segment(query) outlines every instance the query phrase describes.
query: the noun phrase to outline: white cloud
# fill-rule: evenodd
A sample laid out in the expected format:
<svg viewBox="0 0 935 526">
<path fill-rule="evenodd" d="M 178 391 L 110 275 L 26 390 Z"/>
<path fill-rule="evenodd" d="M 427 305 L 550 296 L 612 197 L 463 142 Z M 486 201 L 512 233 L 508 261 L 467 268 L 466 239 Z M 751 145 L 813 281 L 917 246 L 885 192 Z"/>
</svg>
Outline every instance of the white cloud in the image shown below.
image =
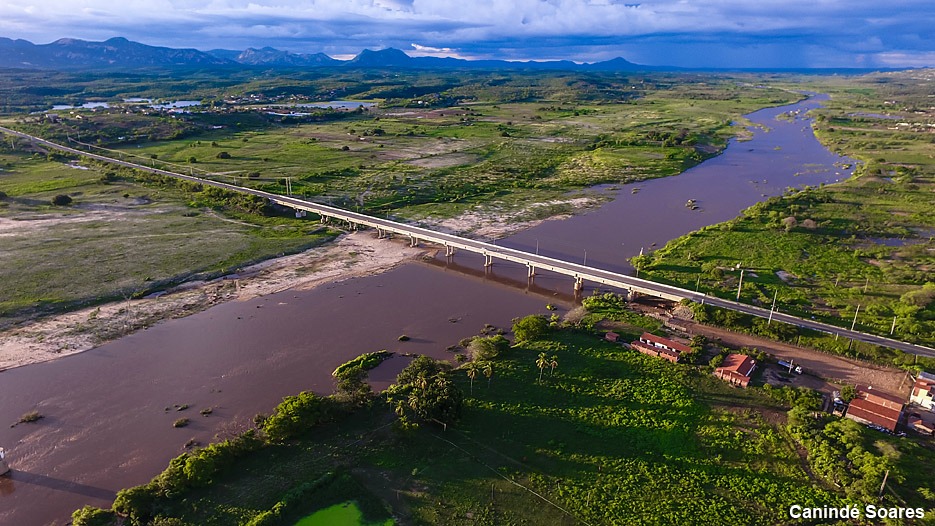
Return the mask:
<svg viewBox="0 0 935 526">
<path fill-rule="evenodd" d="M 129 0 L 119 3 L 109 0 L 0 0 L 0 36 L 47 42 L 63 36 L 94 39 L 118 35 L 156 45 L 205 48 L 237 45 L 302 47 L 305 52 L 329 48 L 338 53 L 352 53 L 364 47 L 383 45 L 405 48 L 414 40 L 426 49 L 415 48 L 415 53 L 435 54 L 429 48 L 456 50 L 460 53 L 496 53 L 503 48 L 526 49 L 530 59 L 543 47 L 552 55 L 561 55 L 560 46 L 594 46 L 622 51 L 648 37 L 686 46 L 720 40 L 730 42 L 763 40 L 807 47 L 812 51 L 824 48 L 834 57 L 901 50 L 901 54 L 925 57 L 932 51 L 935 14 L 928 0 L 903 0 L 895 3 L 869 0 L 475 0 Z"/>
</svg>

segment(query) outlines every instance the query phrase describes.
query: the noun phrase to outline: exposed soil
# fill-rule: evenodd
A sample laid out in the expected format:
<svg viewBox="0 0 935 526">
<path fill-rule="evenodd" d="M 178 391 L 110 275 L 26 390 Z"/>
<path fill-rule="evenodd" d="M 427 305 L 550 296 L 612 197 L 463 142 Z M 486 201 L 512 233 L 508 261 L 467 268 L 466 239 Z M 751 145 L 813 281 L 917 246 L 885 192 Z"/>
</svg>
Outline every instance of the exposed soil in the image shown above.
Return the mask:
<svg viewBox="0 0 935 526">
<path fill-rule="evenodd" d="M 41 362 L 87 350 L 106 342 L 150 326 L 164 319 L 184 317 L 223 302 L 237 300 L 242 301 L 292 288 L 308 289 L 329 281 L 378 273 L 425 252 L 417 248 L 376 239 L 366 232 L 347 234 L 328 246 L 315 248 L 302 253 L 269 260 L 244 269 L 241 273 L 206 282 L 187 282 L 165 293 L 135 300 L 115 302 L 37 320 L 0 332 L 0 370 Z"/>
</svg>

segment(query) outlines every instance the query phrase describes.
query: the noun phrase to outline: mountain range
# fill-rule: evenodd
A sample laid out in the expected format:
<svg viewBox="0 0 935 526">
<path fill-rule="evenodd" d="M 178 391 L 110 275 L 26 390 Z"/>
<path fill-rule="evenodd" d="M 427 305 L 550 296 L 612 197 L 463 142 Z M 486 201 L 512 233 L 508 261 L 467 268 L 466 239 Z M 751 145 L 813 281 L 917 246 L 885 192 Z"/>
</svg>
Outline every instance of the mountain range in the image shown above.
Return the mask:
<svg viewBox="0 0 935 526">
<path fill-rule="evenodd" d="M 150 46 L 119 37 L 97 42 L 66 38 L 47 44 L 37 45 L 25 40 L 15 40 L 0 37 L 0 68 L 69 70 L 73 69 L 133 69 L 155 67 L 229 67 L 246 66 L 296 68 L 335 67 L 433 69 L 537 69 L 598 71 L 671 70 L 677 68 L 670 68 L 636 65 L 622 58 L 601 62 L 581 64 L 570 61 L 538 61 L 470 60 L 447 57 L 411 57 L 401 50 L 391 48 L 373 51 L 366 49 L 350 60 L 337 60 L 323 53 L 309 54 L 298 54 L 267 47 L 240 51 L 219 49 L 207 51 Z"/>
</svg>

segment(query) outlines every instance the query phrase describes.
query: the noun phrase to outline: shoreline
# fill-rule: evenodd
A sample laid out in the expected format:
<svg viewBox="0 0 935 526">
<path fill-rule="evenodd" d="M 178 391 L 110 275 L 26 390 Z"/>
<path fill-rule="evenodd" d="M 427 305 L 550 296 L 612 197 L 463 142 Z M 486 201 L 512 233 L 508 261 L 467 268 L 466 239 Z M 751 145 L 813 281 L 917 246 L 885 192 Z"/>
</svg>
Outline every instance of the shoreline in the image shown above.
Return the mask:
<svg viewBox="0 0 935 526">
<path fill-rule="evenodd" d="M 402 244 L 375 238 L 365 231 L 343 234 L 331 243 L 299 253 L 268 260 L 246 267 L 240 272 L 208 281 L 185 282 L 165 292 L 127 301 L 114 302 L 41 318 L 0 332 L 0 371 L 40 363 L 83 352 L 169 319 L 181 318 L 229 301 L 243 301 L 289 289 L 308 290 L 324 284 L 354 277 L 387 271 L 430 250 L 425 248 L 412 248 Z"/>
<path fill-rule="evenodd" d="M 371 236 L 368 230 L 344 233 L 330 243 L 295 254 L 270 259 L 245 267 L 239 272 L 207 281 L 187 281 L 168 290 L 141 298 L 114 302 L 51 315 L 28 321 L 0 332 L 0 372 L 84 352 L 170 319 L 185 317 L 229 301 L 242 301 L 291 289 L 306 290 L 345 279 L 384 272 L 436 249 L 414 247 Z M 526 209 L 514 213 L 482 214 L 474 210 L 446 219 L 428 218 L 417 223 L 446 232 L 473 238 L 503 238 L 547 221 L 564 219 L 587 211 L 601 204 L 601 200 L 591 195 L 546 203 L 571 205 L 573 212 L 523 221 L 519 217 Z"/>
</svg>

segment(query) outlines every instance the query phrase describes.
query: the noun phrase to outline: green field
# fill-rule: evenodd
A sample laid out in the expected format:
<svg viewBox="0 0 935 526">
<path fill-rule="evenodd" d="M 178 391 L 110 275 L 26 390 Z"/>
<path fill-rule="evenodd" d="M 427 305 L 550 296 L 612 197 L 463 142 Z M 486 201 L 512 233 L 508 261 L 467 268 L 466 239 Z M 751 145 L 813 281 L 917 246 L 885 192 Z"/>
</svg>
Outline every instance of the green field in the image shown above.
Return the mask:
<svg viewBox="0 0 935 526">
<path fill-rule="evenodd" d="M 400 427 L 382 398 L 349 414 L 325 400 L 306 394 L 280 405 L 276 425 L 267 419 L 261 429 L 289 429 L 288 434 L 265 445 L 258 434 L 180 457 L 150 484 L 120 494 L 116 508 L 129 516 L 129 524 L 292 524 L 318 510 L 353 500 L 360 504 L 364 521 L 373 522 L 392 516 L 400 524 L 798 524 L 786 515 L 791 504 L 813 506 L 875 503 L 885 470 L 890 472 L 883 504 L 931 508 L 932 482 L 921 474 L 935 455 L 915 439 L 898 439 L 828 415 L 813 417 L 816 398 L 805 389 L 734 388 L 712 376 L 708 367 L 672 364 L 603 341 L 593 333 L 564 329 L 504 351 L 494 359 L 490 382 L 480 378 L 468 396 L 467 366 L 447 374 L 466 394 L 461 419 L 445 430 L 431 422 Z M 535 365 L 541 352 L 558 362 L 542 371 Z"/>
<path fill-rule="evenodd" d="M 128 175 L 94 167 L 73 165 L 10 149 L 4 150 L 0 148 L 0 212 L 0 232 L 3 236 L 3 249 L 0 253 L 0 328 L 29 316 L 142 294 L 172 286 L 188 279 L 211 277 L 235 270 L 244 264 L 319 244 L 334 236 L 314 222 L 256 215 L 229 208 L 173 186 L 141 184 Z M 56 195 L 69 195 L 73 201 L 65 207 L 50 204 Z"/>
<path fill-rule="evenodd" d="M 831 92 L 832 98 L 825 108 L 816 110 L 816 136 L 830 148 L 861 160 L 853 178 L 839 184 L 795 192 L 749 207 L 740 218 L 683 236 L 638 262 L 644 276 L 733 299 L 737 291 L 739 272 L 728 267 L 741 260 L 747 270 L 740 299 L 768 307 L 777 293 L 779 310 L 847 327 L 857 318 L 855 328 L 931 346 L 935 343 L 935 218 L 932 195 L 935 190 L 935 175 L 926 82 L 906 73 L 849 80 L 848 86 L 868 86 L 868 90 L 856 93 L 838 80 L 816 80 L 816 89 Z M 894 118 L 875 117 L 886 114 Z"/>
</svg>

